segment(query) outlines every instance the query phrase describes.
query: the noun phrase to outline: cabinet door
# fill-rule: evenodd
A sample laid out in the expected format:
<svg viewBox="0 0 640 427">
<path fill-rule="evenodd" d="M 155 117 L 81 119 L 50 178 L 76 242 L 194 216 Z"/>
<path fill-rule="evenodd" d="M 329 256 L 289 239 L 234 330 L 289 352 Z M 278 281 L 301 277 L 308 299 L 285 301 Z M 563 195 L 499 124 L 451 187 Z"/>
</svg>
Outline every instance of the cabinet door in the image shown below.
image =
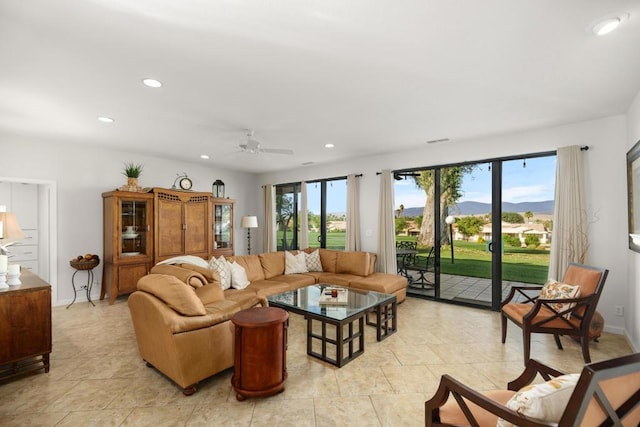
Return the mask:
<svg viewBox="0 0 640 427">
<path fill-rule="evenodd" d="M 157 209 L 157 228 L 158 232 L 156 238 L 156 256 L 161 257 L 171 257 L 181 255 L 185 253 L 183 234 L 183 203 L 178 200 L 169 200 L 159 199 Z"/>
<path fill-rule="evenodd" d="M 4 326 L 0 330 L 0 362 L 4 363 L 49 352 L 51 351 L 51 294 L 49 288 L 33 291 L 24 292 L 18 291 L 4 293 L 0 298 L 0 318 Z"/>
<path fill-rule="evenodd" d="M 151 237 L 150 216 L 151 218 L 150 200 L 122 198 L 119 202 L 119 210 L 120 214 L 117 237 L 119 235 L 120 254 L 124 257 L 143 255 L 147 256 L 151 256 Z"/>
<path fill-rule="evenodd" d="M 209 230 L 208 201 L 205 199 L 202 201 L 189 202 L 184 205 L 185 227 L 184 241 L 185 251 L 186 254 L 203 254 L 205 257 L 208 253 L 208 234 Z"/>
<path fill-rule="evenodd" d="M 118 294 L 126 293 L 135 291 L 137 288 L 137 284 L 138 280 L 147 274 L 149 270 L 149 266 L 146 264 L 126 264 L 118 266 Z"/>
<path fill-rule="evenodd" d="M 215 240 L 217 249 L 233 249 L 233 239 L 232 234 L 233 228 L 232 209 L 232 205 L 226 204 L 217 204 L 215 207 Z"/>
</svg>

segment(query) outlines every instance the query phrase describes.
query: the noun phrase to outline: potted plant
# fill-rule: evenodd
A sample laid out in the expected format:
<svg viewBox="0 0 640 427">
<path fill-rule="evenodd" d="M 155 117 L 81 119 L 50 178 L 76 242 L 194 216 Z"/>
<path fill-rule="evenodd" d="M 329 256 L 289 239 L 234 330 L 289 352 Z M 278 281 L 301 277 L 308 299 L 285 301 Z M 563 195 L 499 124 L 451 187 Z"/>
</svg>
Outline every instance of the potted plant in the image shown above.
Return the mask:
<svg viewBox="0 0 640 427">
<path fill-rule="evenodd" d="M 122 174 L 127 177 L 127 186 L 132 187 L 138 187 L 138 182 L 137 180 L 141 174 L 143 169 L 143 165 L 138 163 L 138 164 L 132 163 L 134 162 L 125 163 L 125 165 Z"/>
</svg>

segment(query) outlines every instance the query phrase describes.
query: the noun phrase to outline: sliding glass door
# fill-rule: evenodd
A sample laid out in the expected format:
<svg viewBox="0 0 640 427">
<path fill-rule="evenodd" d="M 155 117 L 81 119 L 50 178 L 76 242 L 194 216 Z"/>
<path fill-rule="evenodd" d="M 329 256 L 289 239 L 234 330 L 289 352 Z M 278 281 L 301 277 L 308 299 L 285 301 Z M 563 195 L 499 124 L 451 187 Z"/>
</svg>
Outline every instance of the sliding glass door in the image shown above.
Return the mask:
<svg viewBox="0 0 640 427">
<path fill-rule="evenodd" d="M 545 283 L 548 266 L 548 250 L 551 237 L 555 170 L 555 155 L 545 155 L 514 159 L 495 159 L 481 162 L 442 166 L 428 169 L 396 172 L 396 241 L 417 242 L 417 254 L 406 270 L 409 276 L 408 294 L 468 305 L 499 309 L 500 301 L 513 283 Z M 397 262 L 402 263 L 404 258 L 399 257 Z"/>
</svg>

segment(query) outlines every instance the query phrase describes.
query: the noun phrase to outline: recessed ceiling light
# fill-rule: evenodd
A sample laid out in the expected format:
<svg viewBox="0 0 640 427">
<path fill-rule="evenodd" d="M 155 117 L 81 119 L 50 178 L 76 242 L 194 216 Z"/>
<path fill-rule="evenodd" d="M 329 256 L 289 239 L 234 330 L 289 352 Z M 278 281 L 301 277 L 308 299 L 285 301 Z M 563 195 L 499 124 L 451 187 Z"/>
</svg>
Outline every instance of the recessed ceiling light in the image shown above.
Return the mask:
<svg viewBox="0 0 640 427">
<path fill-rule="evenodd" d="M 159 81 L 154 79 L 148 78 L 146 78 L 142 80 L 143 84 L 144 84 L 149 87 L 154 88 L 159 88 L 162 86 L 162 82 Z"/>
<path fill-rule="evenodd" d="M 209 159 L 209 156 L 205 154 L 203 154 L 199 156 L 201 157 L 199 158 L 205 159 Z"/>
<path fill-rule="evenodd" d="M 333 148 L 335 147 L 334 144 L 330 143 L 328 143 L 323 146 L 326 148 Z"/>
<path fill-rule="evenodd" d="M 98 120 L 105 123 L 113 123 L 115 120 L 112 118 L 104 116 L 98 116 L 97 119 Z"/>
<path fill-rule="evenodd" d="M 609 15 L 602 18 L 596 21 L 590 25 L 591 32 L 599 36 L 608 34 L 618 28 L 622 22 L 624 22 L 630 15 L 625 13 L 623 14 L 613 15 Z"/>
</svg>

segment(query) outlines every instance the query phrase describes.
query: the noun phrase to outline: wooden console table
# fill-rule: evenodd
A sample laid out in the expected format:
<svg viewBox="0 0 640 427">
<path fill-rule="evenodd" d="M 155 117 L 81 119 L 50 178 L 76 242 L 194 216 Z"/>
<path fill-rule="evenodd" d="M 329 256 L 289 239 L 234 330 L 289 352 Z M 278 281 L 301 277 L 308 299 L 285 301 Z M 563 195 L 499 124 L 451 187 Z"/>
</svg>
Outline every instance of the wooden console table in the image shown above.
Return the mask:
<svg viewBox="0 0 640 427">
<path fill-rule="evenodd" d="M 51 297 L 51 286 L 36 275 L 25 269 L 21 273 L 20 279 L 22 284 L 0 292 L 0 381 L 25 373 L 44 369 L 44 373 L 49 372 L 49 358 L 52 348 Z"/>
<path fill-rule="evenodd" d="M 287 376 L 286 361 L 288 314 L 285 310 L 273 307 L 258 307 L 241 311 L 233 316 L 232 321 L 235 326 L 234 371 L 231 381 L 232 385 L 236 392 L 236 398 L 241 401 L 248 397 L 260 397 L 272 395 L 283 391 Z"/>
</svg>

